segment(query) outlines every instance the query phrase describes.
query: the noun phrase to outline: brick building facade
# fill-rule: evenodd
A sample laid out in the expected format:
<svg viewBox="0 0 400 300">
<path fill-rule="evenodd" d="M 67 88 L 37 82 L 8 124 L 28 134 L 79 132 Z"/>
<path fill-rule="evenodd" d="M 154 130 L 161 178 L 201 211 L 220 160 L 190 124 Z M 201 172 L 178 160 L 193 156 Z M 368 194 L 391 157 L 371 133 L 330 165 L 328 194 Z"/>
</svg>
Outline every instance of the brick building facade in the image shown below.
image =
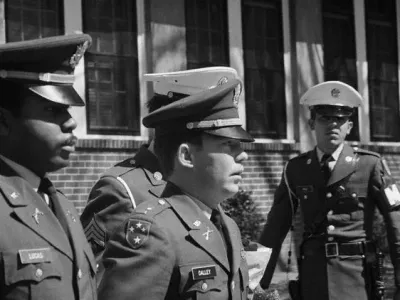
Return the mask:
<svg viewBox="0 0 400 300">
<path fill-rule="evenodd" d="M 399 52 L 400 0 L 296 0 L 48 0 L 0 0 L 0 43 L 77 32 L 90 33 L 94 43 L 76 70 L 78 79 L 75 87 L 86 102 L 86 108 L 74 108 L 70 111 L 80 125 L 75 132 L 80 138 L 77 149 L 68 168 L 51 175 L 57 186 L 70 198 L 81 213 L 86 203 L 88 193 L 100 174 L 115 163 L 135 154 L 140 145 L 148 140 L 148 130 L 140 124 L 146 112 L 146 102 L 152 95 L 151 86 L 141 79 L 144 73 L 174 71 L 214 65 L 225 65 L 235 68 L 244 81 L 244 91 L 239 106 L 239 111 L 247 129 L 256 139 L 256 143 L 244 145 L 250 157 L 245 166 L 243 189 L 252 191 L 261 213 L 266 215 L 271 205 L 274 190 L 279 182 L 284 164 L 289 158 L 312 148 L 315 140 L 307 125 L 308 111 L 299 105 L 300 96 L 311 86 L 325 80 L 341 80 L 354 86 L 366 100 L 354 120 L 356 126 L 350 138 L 352 145 L 379 152 L 386 158 L 396 179 L 400 180 L 400 165 Z M 282 262 L 285 262 L 288 245 L 288 239 L 282 251 Z M 293 239 L 299 240 L 298 232 Z"/>
</svg>

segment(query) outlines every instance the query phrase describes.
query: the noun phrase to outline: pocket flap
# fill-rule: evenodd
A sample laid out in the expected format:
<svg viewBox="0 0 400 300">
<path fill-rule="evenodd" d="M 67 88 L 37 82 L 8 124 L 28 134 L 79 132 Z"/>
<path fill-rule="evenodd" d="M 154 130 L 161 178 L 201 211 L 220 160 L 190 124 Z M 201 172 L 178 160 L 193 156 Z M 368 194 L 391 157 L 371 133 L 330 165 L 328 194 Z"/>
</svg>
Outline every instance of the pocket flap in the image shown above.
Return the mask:
<svg viewBox="0 0 400 300">
<path fill-rule="evenodd" d="M 14 253 L 3 253 L 4 269 L 4 276 L 5 284 L 10 285 L 22 281 L 29 281 L 40 282 L 46 278 L 53 277 L 61 278 L 61 273 L 56 261 L 35 263 L 23 264 L 21 263 L 19 257 L 18 252 Z"/>
</svg>

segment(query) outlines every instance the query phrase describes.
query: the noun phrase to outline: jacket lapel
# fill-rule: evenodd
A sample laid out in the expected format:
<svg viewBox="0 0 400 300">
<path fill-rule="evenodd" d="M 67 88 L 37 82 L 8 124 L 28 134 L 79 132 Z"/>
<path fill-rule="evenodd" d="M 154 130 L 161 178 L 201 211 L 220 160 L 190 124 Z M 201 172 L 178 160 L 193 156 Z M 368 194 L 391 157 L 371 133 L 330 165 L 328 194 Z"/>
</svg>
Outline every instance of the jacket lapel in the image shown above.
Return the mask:
<svg viewBox="0 0 400 300">
<path fill-rule="evenodd" d="M 231 271 L 232 277 L 238 270 L 240 265 L 241 259 L 241 255 L 243 250 L 241 240 L 241 235 L 236 223 L 232 219 L 228 217 L 219 205 L 218 208 L 221 214 L 222 218 L 223 227 L 225 234 L 227 242 L 230 246 L 231 267 Z"/>
<path fill-rule="evenodd" d="M 178 188 L 172 184 L 168 183 L 162 195 L 171 206 L 183 223 L 185 223 L 189 229 L 188 234 L 196 244 L 210 255 L 217 261 L 229 272 L 230 268 L 228 258 L 226 254 L 225 246 L 221 236 L 216 228 L 208 218 L 204 214 L 195 202 L 190 197 L 186 195 Z"/>
<path fill-rule="evenodd" d="M 71 239 L 71 243 L 74 251 L 75 257 L 75 263 L 77 267 L 84 265 L 85 257 L 85 252 L 87 256 L 93 270 L 96 271 L 95 260 L 92 251 L 85 247 L 87 243 L 79 218 L 74 207 L 63 194 L 58 193 L 58 198 L 57 200 L 64 214 L 65 219 L 68 229 L 68 233 Z"/>
<path fill-rule="evenodd" d="M 43 200 L 24 179 L 18 176 L 11 177 L 3 177 L 2 182 L 0 187 L 3 191 L 6 198 L 8 200 L 16 215 L 24 224 L 60 251 L 66 255 L 72 260 L 73 258 L 73 254 L 67 237 L 62 227 L 53 213 Z"/>
<path fill-rule="evenodd" d="M 332 172 L 327 185 L 329 186 L 334 184 L 337 182 L 353 173 L 355 171 L 356 163 L 356 158 L 354 152 L 352 148 L 346 144 L 345 144 Z"/>
</svg>

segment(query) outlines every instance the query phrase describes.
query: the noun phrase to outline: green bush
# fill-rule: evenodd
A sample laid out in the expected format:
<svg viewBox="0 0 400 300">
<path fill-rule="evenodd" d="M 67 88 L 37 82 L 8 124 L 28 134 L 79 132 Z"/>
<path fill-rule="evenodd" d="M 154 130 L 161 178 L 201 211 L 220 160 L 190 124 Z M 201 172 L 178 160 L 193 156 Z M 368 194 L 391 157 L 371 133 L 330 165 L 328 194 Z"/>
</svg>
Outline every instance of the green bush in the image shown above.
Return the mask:
<svg viewBox="0 0 400 300">
<path fill-rule="evenodd" d="M 257 241 L 262 229 L 261 224 L 263 223 L 264 219 L 260 213 L 258 212 L 257 205 L 251 197 L 252 193 L 251 191 L 240 190 L 237 194 L 221 203 L 222 208 L 224 209 L 237 224 L 241 232 L 243 243 L 246 247 L 249 241 Z"/>
</svg>

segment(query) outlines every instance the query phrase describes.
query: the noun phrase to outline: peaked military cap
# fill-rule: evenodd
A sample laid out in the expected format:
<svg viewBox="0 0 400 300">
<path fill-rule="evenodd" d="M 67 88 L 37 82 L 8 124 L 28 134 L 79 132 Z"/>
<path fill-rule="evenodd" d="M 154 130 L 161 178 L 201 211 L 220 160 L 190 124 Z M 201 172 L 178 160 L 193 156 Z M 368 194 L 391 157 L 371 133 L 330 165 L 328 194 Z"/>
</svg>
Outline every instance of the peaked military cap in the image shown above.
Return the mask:
<svg viewBox="0 0 400 300">
<path fill-rule="evenodd" d="M 84 34 L 72 34 L 18 42 L 13 42 L 0 45 L 0 85 L 6 85 L 10 81 L 25 86 L 33 92 L 48 100 L 62 104 L 76 106 L 84 106 L 85 104 L 73 87 L 75 81 L 74 70 L 87 49 L 91 44 L 91 36 Z"/>
<path fill-rule="evenodd" d="M 242 124 L 238 112 L 238 103 L 241 90 L 241 82 L 237 79 L 232 80 L 212 88 L 181 99 L 170 104 L 160 108 L 149 114 L 143 120 L 143 125 L 149 128 L 155 128 L 159 132 L 167 134 L 171 134 L 178 133 L 183 130 L 199 130 L 207 133 L 213 135 L 237 139 L 246 142 L 251 142 L 255 140 L 241 127 Z"/>
<path fill-rule="evenodd" d="M 310 88 L 300 99 L 300 104 L 305 105 L 322 115 L 331 116 L 351 116 L 355 108 L 362 105 L 362 98 L 358 91 L 349 85 L 339 81 L 326 81 Z"/>
<path fill-rule="evenodd" d="M 200 92 L 222 84 L 234 79 L 240 79 L 235 69 L 228 67 L 207 67 L 205 68 L 200 68 L 183 71 L 160 73 L 152 73 L 144 75 L 144 80 L 153 82 L 154 93 L 172 98 L 177 96 L 180 98 Z"/>
</svg>

